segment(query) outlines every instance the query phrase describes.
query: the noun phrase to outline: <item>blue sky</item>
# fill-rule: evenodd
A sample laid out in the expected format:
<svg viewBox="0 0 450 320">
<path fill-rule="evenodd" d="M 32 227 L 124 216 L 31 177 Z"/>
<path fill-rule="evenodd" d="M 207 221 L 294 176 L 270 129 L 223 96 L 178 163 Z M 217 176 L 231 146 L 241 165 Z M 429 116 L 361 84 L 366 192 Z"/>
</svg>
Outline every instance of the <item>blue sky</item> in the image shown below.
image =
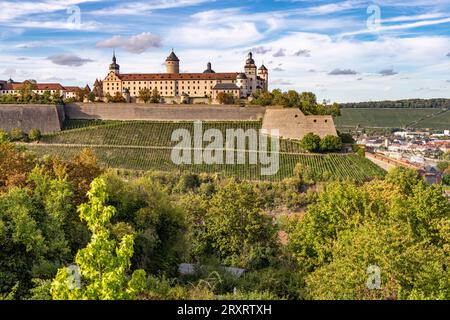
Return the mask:
<svg viewBox="0 0 450 320">
<path fill-rule="evenodd" d="M 96 78 L 105 78 L 114 48 L 123 72 L 151 73 L 164 71 L 163 62 L 173 47 L 181 60 L 181 72 L 202 72 L 210 60 L 216 72 L 242 71 L 247 51 L 253 50 L 257 64 L 263 63 L 269 68 L 271 88 L 292 89 L 315 92 L 320 100 L 325 99 L 340 102 L 411 98 L 450 97 L 450 0 L 412 0 L 408 1 L 390 0 L 373 1 L 351 0 L 332 1 L 288 0 L 256 0 L 252 1 L 222 0 L 150 0 L 144 1 L 72 0 L 0 1 L 0 80 L 11 77 L 15 80 L 35 79 L 42 82 L 60 82 L 66 85 L 92 84 Z"/>
</svg>

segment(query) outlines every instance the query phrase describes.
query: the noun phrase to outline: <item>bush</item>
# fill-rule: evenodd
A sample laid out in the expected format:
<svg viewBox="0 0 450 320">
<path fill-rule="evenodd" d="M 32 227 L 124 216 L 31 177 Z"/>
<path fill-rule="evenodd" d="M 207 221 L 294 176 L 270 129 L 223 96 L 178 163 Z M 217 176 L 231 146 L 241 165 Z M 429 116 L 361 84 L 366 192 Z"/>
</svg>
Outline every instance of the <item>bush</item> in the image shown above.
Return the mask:
<svg viewBox="0 0 450 320">
<path fill-rule="evenodd" d="M 29 140 L 32 141 L 39 141 L 41 139 L 42 135 L 40 130 L 38 129 L 31 129 L 28 135 Z"/>
<path fill-rule="evenodd" d="M 312 133 L 307 133 L 309 134 L 305 135 L 300 144 L 303 149 L 306 150 L 310 152 L 316 152 L 320 151 L 320 145 L 321 139 L 319 136 Z"/>
<path fill-rule="evenodd" d="M 449 186 L 450 184 L 450 174 L 445 174 L 442 179 L 442 183 L 445 185 Z"/>
<path fill-rule="evenodd" d="M 18 128 L 12 128 L 10 132 L 10 137 L 11 141 L 24 141 L 26 138 L 26 136 L 23 130 Z"/>
<path fill-rule="evenodd" d="M 4 130 L 2 129 L 0 129 L 0 143 L 9 142 L 10 140 L 9 134 Z"/>
<path fill-rule="evenodd" d="M 342 141 L 340 137 L 329 135 L 325 136 L 320 142 L 320 147 L 321 151 L 325 152 L 330 151 L 338 151 L 342 149 Z"/>
</svg>

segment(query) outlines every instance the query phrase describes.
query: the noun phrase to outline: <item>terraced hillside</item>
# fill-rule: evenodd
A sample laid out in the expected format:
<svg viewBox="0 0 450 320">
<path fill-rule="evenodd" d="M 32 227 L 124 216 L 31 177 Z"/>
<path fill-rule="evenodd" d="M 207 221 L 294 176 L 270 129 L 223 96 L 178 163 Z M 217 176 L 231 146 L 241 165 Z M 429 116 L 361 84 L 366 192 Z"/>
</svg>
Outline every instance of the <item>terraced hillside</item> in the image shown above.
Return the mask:
<svg viewBox="0 0 450 320">
<path fill-rule="evenodd" d="M 45 135 L 41 143 L 27 146 L 39 155 L 50 154 L 55 154 L 65 158 L 71 157 L 87 147 L 93 150 L 100 163 L 108 167 L 141 171 L 152 170 L 168 171 L 177 170 L 184 170 L 198 173 L 203 172 L 216 172 L 245 179 L 277 181 L 284 178 L 292 176 L 297 163 L 301 163 L 304 167 L 308 167 L 313 174 L 321 176 L 324 172 L 333 179 L 345 179 L 349 178 L 360 181 L 384 175 L 384 171 L 365 158 L 352 154 L 338 154 L 318 155 L 304 154 L 296 141 L 282 140 L 280 144 L 279 165 L 279 170 L 277 174 L 270 176 L 261 175 L 261 164 L 223 165 L 209 165 L 204 163 L 200 165 L 175 165 L 171 159 L 172 148 L 178 143 L 171 141 L 172 132 L 176 129 L 185 129 L 193 134 L 194 126 L 193 122 L 117 122 L 73 121 L 66 124 L 66 128 L 73 128 L 56 134 Z M 261 128 L 261 122 L 211 122 L 203 124 L 203 130 L 213 128 L 225 133 L 227 129 L 257 129 Z M 246 158 L 256 151 L 247 145 L 245 149 Z M 222 150 L 225 156 L 226 150 Z"/>
<path fill-rule="evenodd" d="M 447 111 L 443 113 L 441 109 L 428 108 L 424 109 L 403 108 L 390 109 L 384 108 L 369 109 L 357 108 L 345 108 L 341 110 L 342 116 L 335 119 L 335 123 L 338 128 L 354 128 L 358 126 L 366 128 L 404 128 L 409 126 L 421 129 L 423 128 L 436 129 L 448 129 L 448 120 L 450 116 Z M 447 119 L 447 126 L 444 124 Z"/>
</svg>

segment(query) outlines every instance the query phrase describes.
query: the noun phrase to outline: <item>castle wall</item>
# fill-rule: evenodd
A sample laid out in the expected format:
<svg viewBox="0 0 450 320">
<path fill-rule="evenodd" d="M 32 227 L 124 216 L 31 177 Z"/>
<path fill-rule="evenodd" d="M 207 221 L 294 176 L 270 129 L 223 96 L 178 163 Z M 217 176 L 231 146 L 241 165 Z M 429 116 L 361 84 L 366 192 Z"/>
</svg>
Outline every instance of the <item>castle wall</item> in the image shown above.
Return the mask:
<svg viewBox="0 0 450 320">
<path fill-rule="evenodd" d="M 83 104 L 77 103 L 65 106 L 65 113 L 68 118 L 73 119 L 90 119 L 113 120 L 143 120 L 166 121 L 193 121 L 197 120 L 208 121 L 241 121 L 258 120 L 263 118 L 265 111 L 265 107 L 255 106 L 241 107 L 235 106 L 186 105 L 166 105 L 162 104 L 158 105 L 128 104 L 108 104 L 104 103 L 90 104 Z"/>
<path fill-rule="evenodd" d="M 28 132 L 32 129 L 38 129 L 43 133 L 47 133 L 61 131 L 62 123 L 64 119 L 64 114 L 63 107 L 58 107 L 54 105 L 0 105 L 0 128 L 9 132 L 13 128 L 18 128 L 22 129 L 26 132 Z"/>
<path fill-rule="evenodd" d="M 337 133 L 332 116 L 305 116 L 298 108 L 268 108 L 266 111 L 263 122 L 262 129 L 268 131 L 269 134 L 272 129 L 278 129 L 281 137 L 300 140 L 307 134 L 312 132 L 322 138 L 328 135 L 332 135 L 337 136 Z"/>
</svg>

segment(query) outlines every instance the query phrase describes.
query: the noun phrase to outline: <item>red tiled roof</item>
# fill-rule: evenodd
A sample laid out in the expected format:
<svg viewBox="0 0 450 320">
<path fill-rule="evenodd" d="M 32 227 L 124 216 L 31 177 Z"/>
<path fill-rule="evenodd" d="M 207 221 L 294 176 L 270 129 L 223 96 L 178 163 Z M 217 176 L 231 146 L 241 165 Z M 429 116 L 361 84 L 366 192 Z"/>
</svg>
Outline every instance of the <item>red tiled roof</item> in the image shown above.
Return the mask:
<svg viewBox="0 0 450 320">
<path fill-rule="evenodd" d="M 160 74 L 118 74 L 119 78 L 123 81 L 140 81 L 163 80 L 236 80 L 238 73 L 187 73 L 171 74 L 164 73 Z"/>
<path fill-rule="evenodd" d="M 71 92 L 75 92 L 79 90 L 83 90 L 79 87 L 73 86 L 65 86 L 64 89 L 65 87 L 66 91 Z"/>
<path fill-rule="evenodd" d="M 46 90 L 65 90 L 65 89 L 61 84 L 55 83 L 41 83 L 37 84 L 33 84 L 34 90 L 41 90 L 45 91 Z M 23 87 L 23 83 L 9 83 L 4 86 L 3 90 L 19 90 Z"/>
</svg>

